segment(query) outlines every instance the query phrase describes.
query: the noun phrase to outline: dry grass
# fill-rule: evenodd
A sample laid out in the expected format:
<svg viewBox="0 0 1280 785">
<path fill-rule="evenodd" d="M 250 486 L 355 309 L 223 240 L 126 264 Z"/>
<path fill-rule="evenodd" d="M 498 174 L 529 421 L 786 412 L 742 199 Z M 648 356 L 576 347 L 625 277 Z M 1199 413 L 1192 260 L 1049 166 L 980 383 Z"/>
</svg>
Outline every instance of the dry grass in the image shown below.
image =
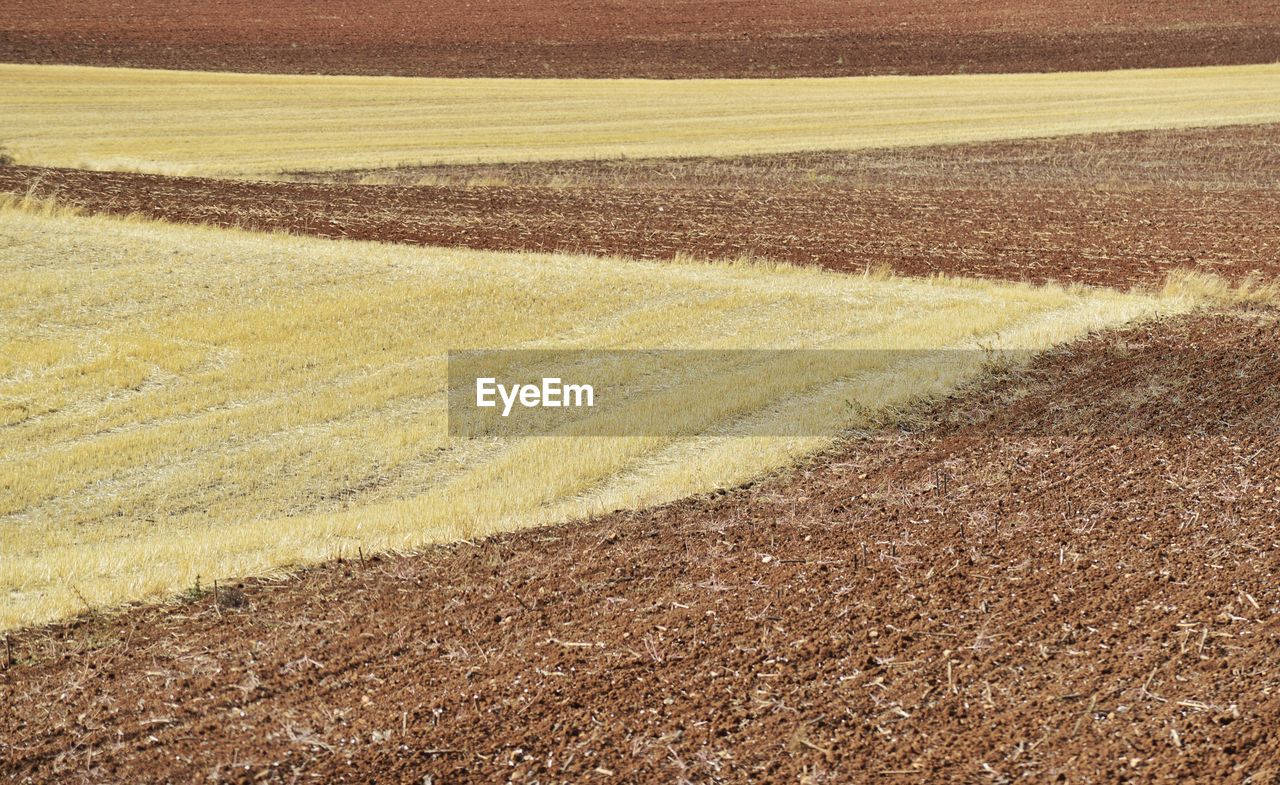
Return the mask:
<svg viewBox="0 0 1280 785">
<path fill-rule="evenodd" d="M 1193 299 L 1203 302 L 1222 305 L 1245 304 L 1280 305 L 1280 282 L 1264 280 L 1253 275 L 1237 282 L 1229 282 L 1217 276 L 1190 270 L 1175 270 L 1169 276 L 1162 293 L 1169 297 Z"/>
<path fill-rule="evenodd" d="M 857 386 L 798 373 L 769 373 L 769 389 L 732 393 L 698 368 L 703 394 L 727 396 L 679 438 L 456 440 L 445 435 L 443 351 L 471 347 L 678 348 L 1047 346 L 1095 328 L 1191 307 L 1195 298 L 977 282 L 850 276 L 757 264 L 659 264 L 558 255 L 527 255 L 354 243 L 66 215 L 32 204 L 0 210 L 0 577 L 0 629 L 54 619 L 94 606 L 168 596 L 197 582 L 253 574 L 356 550 L 402 549 L 667 499 L 745 480 L 828 443 L 828 438 L 764 438 L 771 424 L 804 422 L 818 434 L 859 422 L 863 412 L 949 389 L 980 371 L 975 360 L 872 372 Z M 731 425 L 713 420 L 717 411 L 735 413 Z"/>
<path fill-rule="evenodd" d="M 0 134 L 19 163 L 176 174 L 265 175 L 297 170 L 336 170 L 440 163 L 741 154 L 917 145 L 1139 129 L 1280 121 L 1280 65 L 1266 65 L 1047 74 L 1004 74 L 768 80 L 526 80 L 244 75 L 54 66 L 0 65 Z"/>
<path fill-rule="evenodd" d="M 58 199 L 56 196 L 37 196 L 32 187 L 27 194 L 5 193 L 0 193 L 0 211 L 15 210 L 34 215 L 69 217 L 82 214 L 81 209 L 77 206 Z"/>
</svg>

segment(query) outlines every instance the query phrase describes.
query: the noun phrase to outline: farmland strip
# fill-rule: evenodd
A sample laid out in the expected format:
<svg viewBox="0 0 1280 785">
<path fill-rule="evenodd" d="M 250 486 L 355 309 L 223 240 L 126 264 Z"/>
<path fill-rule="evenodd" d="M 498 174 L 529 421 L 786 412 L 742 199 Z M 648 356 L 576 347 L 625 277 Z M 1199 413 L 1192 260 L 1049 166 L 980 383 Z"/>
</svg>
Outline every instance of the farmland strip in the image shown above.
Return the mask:
<svg viewBox="0 0 1280 785">
<path fill-rule="evenodd" d="M 1280 125 L 1115 134 L 846 154 L 801 154 L 730 159 L 691 159 L 434 167 L 298 177 L 306 182 L 252 182 L 0 166 L 0 191 L 56 197 L 92 211 L 333 237 L 504 250 L 571 251 L 657 259 L 753 257 L 853 271 L 884 265 L 906 275 L 948 274 L 999 279 L 1055 280 L 1126 287 L 1159 285 L 1171 269 L 1191 268 L 1238 280 L 1250 275 L 1280 276 L 1280 214 Z"/>
<path fill-rule="evenodd" d="M 0 771 L 20 781 L 59 782 L 88 768 L 123 780 L 378 780 L 382 782 L 544 780 L 798 779 L 819 769 L 835 780 L 858 780 L 868 771 L 906 773 L 924 780 L 1047 779 L 1064 770 L 1086 779 L 1201 780 L 1265 772 L 1280 753 L 1275 635 L 1280 405 L 1280 346 L 1274 310 L 1181 319 L 1084 339 L 921 414 L 920 426 L 869 433 L 782 477 L 726 494 L 431 550 L 423 555 L 330 563 L 283 582 L 246 583 L 241 604 L 218 608 L 209 594 L 172 609 L 153 608 L 20 633 L 11 641 L 16 664 L 0 673 Z"/>
<path fill-rule="evenodd" d="M 894 3 L 766 0 L 666 0 L 654 3 L 609 3 L 598 0 L 549 0 L 532 4 L 513 0 L 476 0 L 462 4 L 433 0 L 332 0 L 319 8 L 307 0 L 256 1 L 140 0 L 125 7 L 59 0 L 13 0 L 0 19 L 0 61 L 246 72 L 374 74 L 412 76 L 610 77 L 769 77 L 915 73 L 1050 71 L 1270 62 L 1280 53 L 1280 11 L 1268 0 L 1188 3 L 1184 0 L 1100 1 L 898 0 Z"/>
</svg>

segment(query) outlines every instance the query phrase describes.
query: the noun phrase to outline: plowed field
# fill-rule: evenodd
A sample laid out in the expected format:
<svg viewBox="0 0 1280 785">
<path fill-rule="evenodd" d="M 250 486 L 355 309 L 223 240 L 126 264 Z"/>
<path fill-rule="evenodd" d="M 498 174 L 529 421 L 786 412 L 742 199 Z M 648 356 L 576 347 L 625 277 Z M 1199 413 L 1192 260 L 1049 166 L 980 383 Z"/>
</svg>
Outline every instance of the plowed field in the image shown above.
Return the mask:
<svg viewBox="0 0 1280 785">
<path fill-rule="evenodd" d="M 1008 279 L 1055 280 L 1121 286 L 1159 284 L 1171 269 L 1192 268 L 1238 280 L 1252 273 L 1275 278 L 1280 268 L 1280 125 L 1145 132 L 844 154 L 832 153 L 737 158 L 465 166 L 353 173 L 334 182 L 267 183 L 0 166 L 0 190 L 50 196 L 102 212 L 338 237 L 501 250 L 578 251 L 662 259 L 680 254 L 721 259 L 746 255 L 848 271 L 884 264 L 905 275 L 941 273 Z M 362 178 L 389 184 L 360 185 Z"/>
<path fill-rule="evenodd" d="M 1077 70 L 1271 62 L 1280 57 L 1280 9 L 1269 0 L 1246 0 L 1231 3 L 1181 0 L 1028 2 L 925 0 L 894 2 L 817 0 L 795 3 L 779 0 L 664 0 L 642 3 L 613 3 L 596 0 L 429 2 L 394 0 L 309 2 L 305 0 L 227 0 L 220 2 L 141 0 L 127 4 L 92 4 L 77 0 L 14 0 L 0 17 L 0 61 L 251 72 L 526 77 L 735 77 Z"/>
<path fill-rule="evenodd" d="M 11 0 L 0 14 L 0 312 L 0 636 L 0 782 L 443 783 L 1280 782 L 1280 305 L 1186 313 L 1193 303 L 1216 302 L 1209 278 L 1154 293 L 1175 269 L 1280 281 L 1280 5 L 1273 0 L 804 0 L 468 0 L 129 0 Z M 786 448 L 727 437 L 715 453 L 594 439 L 451 442 L 444 429 L 444 349 L 535 344 L 550 335 L 601 345 L 771 345 L 780 336 L 828 345 L 876 328 L 892 343 L 993 347 L 1050 326 L 1063 341 L 1031 363 L 948 380 L 949 397 L 871 411 L 847 399 L 837 422 L 861 428 Z M 345 243 L 69 215 L 68 204 L 89 213 L 481 251 Z M 869 273 L 865 278 L 778 267 L 685 264 L 743 257 Z M 899 274 L 1081 283 L 1147 292 L 890 277 Z M 536 81 L 369 79 L 365 76 L 520 77 Z"/>
<path fill-rule="evenodd" d="M 1086 339 L 926 413 L 917 429 L 871 432 L 791 473 L 742 490 L 588 522 L 439 548 L 424 555 L 334 563 L 282 583 L 254 582 L 180 605 L 22 633 L 10 645 L 14 663 L 0 673 L 0 770 L 15 781 L 446 782 L 535 781 L 1010 781 L 1017 780 L 1274 782 L 1280 748 L 1279 591 L 1280 455 L 1280 342 L 1274 313 L 1242 313 L 1177 321 Z"/>
<path fill-rule="evenodd" d="M 981 373 L 993 350 L 1039 350 L 1105 327 L 1189 311 L 1201 301 L 1193 290 L 1158 296 L 1047 286 L 835 275 L 812 269 L 657 263 L 333 241 L 97 217 L 47 216 L 3 208 L 0 224 L 0 630 L 61 619 L 79 612 L 148 598 L 161 601 L 200 583 L 323 561 L 359 548 L 366 553 L 416 547 L 654 504 L 739 484 L 822 448 L 841 430 L 922 396 L 938 396 Z M 544 439 L 532 423 L 487 423 L 474 438 L 457 437 L 455 400 L 476 382 L 454 378 L 447 352 L 490 347 L 638 350 L 622 362 L 580 363 L 557 372 L 595 384 L 600 404 Z M 925 351 L 876 351 L 852 364 L 784 355 L 755 361 L 716 351 L 655 363 L 648 348 L 749 349 L 760 347 Z"/>
</svg>

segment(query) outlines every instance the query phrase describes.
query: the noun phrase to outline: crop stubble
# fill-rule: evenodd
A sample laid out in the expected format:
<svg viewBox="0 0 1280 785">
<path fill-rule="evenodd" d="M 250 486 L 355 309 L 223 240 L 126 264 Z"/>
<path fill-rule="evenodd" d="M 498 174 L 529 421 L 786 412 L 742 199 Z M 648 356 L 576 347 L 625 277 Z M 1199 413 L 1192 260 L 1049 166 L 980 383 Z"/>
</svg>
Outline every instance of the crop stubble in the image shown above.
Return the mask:
<svg viewBox="0 0 1280 785">
<path fill-rule="evenodd" d="M 487 782 L 497 778 L 634 779 L 922 777 L 938 781 L 1018 775 L 1272 780 L 1280 743 L 1275 528 L 1280 509 L 1275 380 L 1280 371 L 1274 312 L 1192 319 L 1088 339 L 1043 360 L 1037 370 L 949 402 L 920 430 L 874 432 L 789 474 L 741 491 L 603 519 L 434 549 L 423 556 L 336 562 L 284 582 L 254 582 L 173 608 L 151 608 L 18 633 L 9 648 L 17 662 L 0 672 L 0 774 L 54 783 L 71 777 L 288 781 L 296 772 L 336 780 Z M 52 189 L 90 209 L 314 234 L 500 249 L 577 249 L 656 257 L 753 255 L 843 269 L 884 262 L 903 272 L 1152 285 L 1171 267 L 1194 266 L 1234 276 L 1276 272 L 1275 128 L 1118 137 L 1100 147 L 1114 177 L 1066 140 L 967 147 L 930 175 L 936 160 L 884 154 L 705 163 L 587 164 L 406 173 L 448 184 L 428 187 L 242 183 L 15 168 L 0 169 L 6 190 Z M 1001 20 L 999 4 L 924 4 L 899 32 L 894 18 L 864 13 L 866 28 L 811 8 L 775 24 L 769 5 L 744 29 L 736 5 L 717 21 L 712 3 L 674 5 L 620 34 L 580 24 L 558 31 L 517 23 L 498 36 L 491 3 L 444 9 L 479 46 L 454 42 L 388 3 L 367 18 L 335 5 L 345 28 L 287 2 L 199 14 L 157 3 L 109 19 L 67 3 L 27 4 L 5 16 L 0 60 L 296 72 L 584 76 L 764 76 L 1064 69 L 1275 61 L 1279 36 L 1274 4 L 1215 5 L 1188 13 L 1185 4 L 1054 4 L 1054 13 Z M 1212 171 L 1224 152 L 1200 153 L 1229 133 L 1246 153 L 1228 177 Z M 851 160 L 855 177 L 801 186 L 799 180 Z M 672 35 L 666 21 L 707 21 L 696 41 Z M 581 18 L 582 5 L 568 5 L 537 8 L 539 19 Z M 1064 183 L 1037 157 L 1066 150 Z M 1149 138 L 1164 138 L 1153 175 L 1143 162 Z M 989 179 L 952 178 L 953 166 Z"/>
<path fill-rule="evenodd" d="M 1238 280 L 1254 273 L 1270 279 L 1280 274 L 1280 220 L 1273 206 L 1280 201 L 1280 125 L 1140 132 L 854 153 L 818 153 L 726 159 L 578 162 L 436 167 L 297 177 L 308 182 L 251 182 L 0 166 L 0 190 L 58 198 L 93 211 L 336 237 L 501 250 L 577 251 L 655 259 L 756 257 L 854 271 L 884 264 L 908 276 L 936 273 L 1004 279 L 1049 280 L 1120 286 L 1159 284 L 1173 269 L 1190 268 Z"/>
<path fill-rule="evenodd" d="M 276 782 L 314 775 L 331 781 L 466 782 L 606 779 L 849 780 L 902 774 L 942 782 L 1018 776 L 1267 781 L 1280 750 L 1275 586 L 1280 404 L 1274 381 L 1280 367 L 1275 311 L 1184 319 L 1088 338 L 927 411 L 916 428 L 872 431 L 788 474 L 739 491 L 570 525 L 438 548 L 418 557 L 330 563 L 284 583 L 251 582 L 230 595 L 22 633 L 13 642 L 17 664 L 0 673 L 0 770 L 35 782 L 56 781 L 74 771 L 107 778 Z"/>
<path fill-rule="evenodd" d="M 0 64 L 0 140 L 12 161 L 29 165 L 214 177 L 272 177 L 294 170 L 340 171 L 361 168 L 530 161 L 747 155 L 819 150 L 851 150 L 1057 136 L 1072 134 L 1280 122 L 1280 62 L 1251 65 L 1061 73 L 1023 73 L 749 80 L 526 80 L 267 75 Z"/>
<path fill-rule="evenodd" d="M 710 488 L 731 486 L 823 446 L 841 425 L 921 395 L 938 395 L 982 370 L 986 348 L 1039 349 L 1096 329 L 1192 308 L 1199 296 L 1163 296 L 966 281 L 865 278 L 809 270 L 666 264 L 345 242 L 96 217 L 69 217 L 0 209 L 0 582 L 0 629 L 64 618 L 82 609 L 171 596 L 197 583 L 323 560 L 343 551 L 401 549 L 672 500 Z M 881 352 L 849 381 L 839 367 L 810 367 L 798 358 L 754 366 L 757 379 L 713 352 L 683 368 L 637 361 L 579 370 L 617 405 L 586 417 L 565 435 L 540 439 L 507 438 L 517 426 L 476 440 L 452 439 L 446 430 L 445 350 L 483 348 L 817 348 L 970 349 L 926 363 L 901 363 Z M 586 438 L 612 417 L 625 417 L 634 438 Z M 651 425 L 681 412 L 675 433 Z M 709 431 L 741 434 L 741 439 L 701 438 Z"/>
</svg>

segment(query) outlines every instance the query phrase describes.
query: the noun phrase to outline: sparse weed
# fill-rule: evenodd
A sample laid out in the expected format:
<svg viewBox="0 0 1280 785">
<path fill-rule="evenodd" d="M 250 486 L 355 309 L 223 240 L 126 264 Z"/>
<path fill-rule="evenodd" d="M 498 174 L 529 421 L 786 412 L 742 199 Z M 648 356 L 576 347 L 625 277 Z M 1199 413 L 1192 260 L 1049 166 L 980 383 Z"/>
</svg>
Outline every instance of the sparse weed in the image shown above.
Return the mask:
<svg viewBox="0 0 1280 785">
<path fill-rule="evenodd" d="M 1235 283 L 1216 274 L 1186 269 L 1177 269 L 1168 274 L 1162 293 L 1166 297 L 1188 298 L 1200 302 L 1221 305 L 1263 304 L 1280 306 L 1280 281 L 1268 281 L 1252 274 Z"/>
<path fill-rule="evenodd" d="M 80 215 L 84 212 L 78 206 L 60 201 L 55 196 L 37 196 L 34 186 L 24 194 L 17 194 L 5 192 L 0 193 L 0 210 L 13 210 L 47 217 L 58 216 L 73 216 Z"/>
</svg>

